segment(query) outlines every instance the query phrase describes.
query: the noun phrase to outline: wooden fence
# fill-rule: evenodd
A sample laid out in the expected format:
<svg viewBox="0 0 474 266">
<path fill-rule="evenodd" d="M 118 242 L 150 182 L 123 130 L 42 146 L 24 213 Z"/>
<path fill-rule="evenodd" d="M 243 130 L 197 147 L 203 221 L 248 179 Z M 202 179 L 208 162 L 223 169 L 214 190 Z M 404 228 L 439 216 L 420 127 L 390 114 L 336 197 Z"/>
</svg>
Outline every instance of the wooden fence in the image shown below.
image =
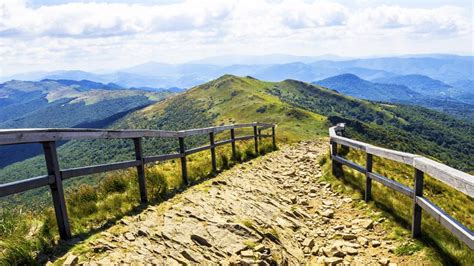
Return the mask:
<svg viewBox="0 0 474 266">
<path fill-rule="evenodd" d="M 255 123 L 242 124 L 177 131 L 149 130 L 114 130 L 92 129 L 10 129 L 0 130 L 0 145 L 10 145 L 26 143 L 42 143 L 47 169 L 47 175 L 21 180 L 0 185 L 0 198 L 10 195 L 45 186 L 49 186 L 51 190 L 57 223 L 61 239 L 69 239 L 71 235 L 64 195 L 63 180 L 75 177 L 134 167 L 137 169 L 140 197 L 142 203 L 148 202 L 145 178 L 145 164 L 155 162 L 176 159 L 180 159 L 181 163 L 182 177 L 185 185 L 189 185 L 187 172 L 186 157 L 191 154 L 210 149 L 211 154 L 212 170 L 217 171 L 215 147 L 230 143 L 232 147 L 232 158 L 236 159 L 236 141 L 254 139 L 255 154 L 259 153 L 259 141 L 263 137 L 272 137 L 273 148 L 275 148 L 275 124 Z M 61 169 L 59 164 L 56 145 L 56 141 L 75 140 L 83 140 L 86 139 L 133 139 L 135 154 L 135 160 L 67 169 Z M 142 138 L 156 138 L 173 138 L 178 140 L 179 148 L 179 153 L 159 155 L 147 157 L 143 157 Z M 210 145 L 190 149 L 186 149 L 184 140 L 186 136 L 209 135 Z M 253 135 L 236 137 L 234 131 L 239 128 L 253 128 Z M 215 134 L 230 130 L 230 139 L 215 142 Z M 271 134 L 261 134 L 262 130 L 271 129 Z"/>
<path fill-rule="evenodd" d="M 372 180 L 376 181 L 387 187 L 391 188 L 412 199 L 413 204 L 412 225 L 412 236 L 415 237 L 419 236 L 421 232 L 421 227 L 422 209 L 430 215 L 444 227 L 457 237 L 461 241 L 465 243 L 471 250 L 474 249 L 474 233 L 446 213 L 425 197 L 423 197 L 423 191 L 424 173 L 428 174 L 432 177 L 469 196 L 474 198 L 474 176 L 468 174 L 421 156 L 378 147 L 362 142 L 343 137 L 344 128 L 344 124 L 339 124 L 329 129 L 331 148 L 331 153 L 333 174 L 337 175 L 337 169 L 344 165 L 366 175 L 365 198 L 366 202 L 371 200 L 371 194 Z M 406 164 L 414 167 L 414 187 L 411 188 L 372 171 L 373 165 L 373 155 Z M 337 148 L 337 144 L 350 148 L 362 151 L 366 153 L 366 167 L 359 165 L 338 155 Z"/>
</svg>

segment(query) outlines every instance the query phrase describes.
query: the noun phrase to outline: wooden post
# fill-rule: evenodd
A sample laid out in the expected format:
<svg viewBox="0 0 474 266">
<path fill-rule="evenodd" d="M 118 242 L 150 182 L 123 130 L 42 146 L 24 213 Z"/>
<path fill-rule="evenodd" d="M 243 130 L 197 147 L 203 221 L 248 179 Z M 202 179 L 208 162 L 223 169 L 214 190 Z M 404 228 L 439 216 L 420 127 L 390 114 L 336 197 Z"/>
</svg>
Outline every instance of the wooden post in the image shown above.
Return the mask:
<svg viewBox="0 0 474 266">
<path fill-rule="evenodd" d="M 135 151 L 135 158 L 141 162 L 136 168 L 137 170 L 138 181 L 139 185 L 140 197 L 142 203 L 146 203 L 148 201 L 147 196 L 146 182 L 145 175 L 145 169 L 144 165 L 143 156 L 142 145 L 141 138 L 135 138 L 133 139 Z"/>
<path fill-rule="evenodd" d="M 415 181 L 414 185 L 413 206 L 412 231 L 412 237 L 415 237 L 414 238 L 419 236 L 421 232 L 422 210 L 421 206 L 419 206 L 416 202 L 416 198 L 417 196 L 421 197 L 423 194 L 423 184 L 424 174 L 421 170 L 415 169 Z"/>
<path fill-rule="evenodd" d="M 214 132 L 210 132 L 209 137 L 210 135 L 210 143 L 211 149 L 210 147 L 211 155 L 212 170 L 215 174 L 217 172 L 217 168 L 216 157 L 215 147 Z"/>
<path fill-rule="evenodd" d="M 62 181 L 57 153 L 56 146 L 55 142 L 42 142 L 43 147 L 47 170 L 49 175 L 54 176 L 54 182 L 50 186 L 56 218 L 60 236 L 61 239 L 65 240 L 71 238 L 71 232 L 67 212 L 63 188 Z"/>
<path fill-rule="evenodd" d="M 258 139 L 261 144 L 262 139 L 261 135 L 262 129 L 258 129 Z"/>
<path fill-rule="evenodd" d="M 235 129 L 233 128 L 231 129 L 230 130 L 230 134 L 232 142 L 231 141 L 232 151 L 232 157 L 234 161 L 234 163 L 237 159 L 236 156 L 236 152 L 235 135 Z"/>
<path fill-rule="evenodd" d="M 259 153 L 258 148 L 258 137 L 257 126 L 253 126 L 254 131 L 254 135 L 255 149 L 255 153 L 257 157 Z"/>
<path fill-rule="evenodd" d="M 276 150 L 276 140 L 275 131 L 275 127 L 273 124 L 272 129 L 272 142 L 273 150 Z"/>
<path fill-rule="evenodd" d="M 332 167 L 332 174 L 335 176 L 337 176 L 337 163 L 334 158 L 336 155 L 337 157 L 337 143 L 335 142 L 331 142 L 331 149 Z"/>
<path fill-rule="evenodd" d="M 372 180 L 369 175 L 372 171 L 373 158 L 372 154 L 367 153 L 366 156 L 366 178 L 365 197 L 365 201 L 367 202 L 371 200 L 371 196 Z"/>
<path fill-rule="evenodd" d="M 182 157 L 181 158 L 182 177 L 183 179 L 184 184 L 187 186 L 189 185 L 187 171 L 186 159 L 185 150 L 184 137 L 179 137 L 179 150 Z"/>
</svg>

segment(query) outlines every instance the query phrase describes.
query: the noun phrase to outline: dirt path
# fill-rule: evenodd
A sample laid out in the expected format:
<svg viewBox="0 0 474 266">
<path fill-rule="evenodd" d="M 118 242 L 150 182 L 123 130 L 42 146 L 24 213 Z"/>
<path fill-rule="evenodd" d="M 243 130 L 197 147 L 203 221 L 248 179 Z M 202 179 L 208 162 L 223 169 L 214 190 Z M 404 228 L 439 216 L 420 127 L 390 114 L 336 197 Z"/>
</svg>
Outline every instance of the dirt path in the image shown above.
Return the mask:
<svg viewBox="0 0 474 266">
<path fill-rule="evenodd" d="M 286 147 L 281 150 L 235 167 L 213 179 L 191 188 L 167 202 L 147 209 L 139 215 L 122 219 L 120 223 L 80 244 L 63 257 L 67 262 L 90 263 L 151 263 L 171 265 L 186 264 L 225 264 L 239 263 L 244 265 L 257 263 L 261 265 L 276 264 L 302 265 L 337 264 L 380 264 L 385 265 L 403 262 L 421 262 L 419 255 L 398 257 L 392 253 L 399 243 L 387 239 L 382 220 L 374 221 L 367 216 L 365 211 L 355 207 L 356 203 L 350 198 L 332 191 L 329 184 L 317 181 L 321 174 L 318 163 L 320 156 L 327 152 L 327 145 L 320 142 L 306 142 Z"/>
</svg>

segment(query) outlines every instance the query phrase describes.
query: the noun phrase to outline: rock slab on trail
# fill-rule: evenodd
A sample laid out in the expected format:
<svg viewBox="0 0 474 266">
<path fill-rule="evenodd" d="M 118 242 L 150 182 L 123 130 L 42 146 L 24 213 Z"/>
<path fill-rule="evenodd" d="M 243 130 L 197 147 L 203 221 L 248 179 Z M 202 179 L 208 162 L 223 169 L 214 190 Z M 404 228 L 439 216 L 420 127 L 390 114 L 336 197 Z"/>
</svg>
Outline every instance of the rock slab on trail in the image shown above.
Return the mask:
<svg viewBox="0 0 474 266">
<path fill-rule="evenodd" d="M 192 187 L 168 201 L 156 206 L 151 206 L 138 215 L 124 218 L 116 225 L 80 244 L 87 248 L 77 248 L 64 256 L 70 262 L 82 264 L 99 263 L 147 263 L 173 265 L 186 264 L 223 264 L 294 265 L 383 264 L 420 261 L 420 257 L 410 256 L 398 257 L 392 253 L 396 242 L 387 239 L 383 224 L 375 222 L 361 209 L 356 207 L 352 199 L 332 190 L 331 185 L 319 180 L 322 174 L 318 161 L 327 151 L 326 142 L 312 141 L 284 147 L 280 150 L 235 167 L 202 184 Z M 78 263 L 76 255 L 80 258 Z"/>
</svg>

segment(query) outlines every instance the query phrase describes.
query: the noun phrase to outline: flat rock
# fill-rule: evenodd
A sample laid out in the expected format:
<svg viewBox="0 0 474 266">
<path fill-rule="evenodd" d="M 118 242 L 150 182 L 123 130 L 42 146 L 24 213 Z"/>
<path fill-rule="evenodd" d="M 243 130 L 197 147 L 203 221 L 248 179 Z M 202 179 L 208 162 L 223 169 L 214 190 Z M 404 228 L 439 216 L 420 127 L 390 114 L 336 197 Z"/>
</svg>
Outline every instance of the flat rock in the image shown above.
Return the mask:
<svg viewBox="0 0 474 266">
<path fill-rule="evenodd" d="M 128 232 L 124 234 L 125 239 L 129 241 L 135 241 L 135 238 L 133 234 L 129 232 Z"/>
<path fill-rule="evenodd" d="M 63 263 L 63 265 L 71 266 L 72 265 L 77 265 L 78 261 L 79 258 L 76 256 L 72 254 L 70 254 Z"/>
</svg>

